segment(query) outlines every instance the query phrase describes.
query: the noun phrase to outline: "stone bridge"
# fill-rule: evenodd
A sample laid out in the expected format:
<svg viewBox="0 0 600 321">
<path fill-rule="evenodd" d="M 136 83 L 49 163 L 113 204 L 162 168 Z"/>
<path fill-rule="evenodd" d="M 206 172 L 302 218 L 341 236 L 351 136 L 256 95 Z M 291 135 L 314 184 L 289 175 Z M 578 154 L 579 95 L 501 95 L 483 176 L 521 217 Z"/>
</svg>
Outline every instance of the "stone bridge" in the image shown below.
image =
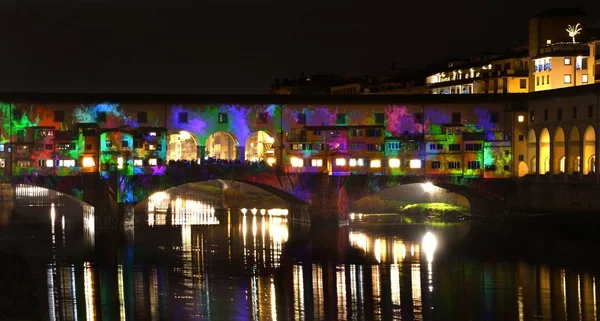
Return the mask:
<svg viewBox="0 0 600 321">
<path fill-rule="evenodd" d="M 470 202 L 472 212 L 479 214 L 493 214 L 507 210 L 508 194 L 516 185 L 514 180 L 470 178 L 443 176 L 424 177 L 418 176 L 353 175 L 345 176 L 331 176 L 323 174 L 293 173 L 277 173 L 272 167 L 258 167 L 212 165 L 196 165 L 192 166 L 168 166 L 164 175 L 145 175 L 121 176 L 117 171 L 107 178 L 103 178 L 96 174 L 83 174 L 76 176 L 17 176 L 12 178 L 12 184 L 26 184 L 44 187 L 73 196 L 88 203 L 96 208 L 96 212 L 115 212 L 121 204 L 136 204 L 147 199 L 153 193 L 190 183 L 217 180 L 230 180 L 250 184 L 273 194 L 288 202 L 292 208 L 300 209 L 304 213 L 310 213 L 310 219 L 345 220 L 351 203 L 366 196 L 398 185 L 429 182 L 438 187 L 463 196 Z"/>
</svg>

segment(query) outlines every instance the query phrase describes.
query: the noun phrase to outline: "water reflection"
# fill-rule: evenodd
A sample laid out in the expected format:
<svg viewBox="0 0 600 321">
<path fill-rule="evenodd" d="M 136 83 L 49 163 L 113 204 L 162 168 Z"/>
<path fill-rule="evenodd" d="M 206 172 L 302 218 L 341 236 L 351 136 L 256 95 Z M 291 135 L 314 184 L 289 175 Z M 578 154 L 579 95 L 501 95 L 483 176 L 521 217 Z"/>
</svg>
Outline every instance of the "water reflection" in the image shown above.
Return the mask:
<svg viewBox="0 0 600 321">
<path fill-rule="evenodd" d="M 12 245 L 25 251 L 36 251 L 41 265 L 32 264 L 42 281 L 37 287 L 46 295 L 42 319 L 57 320 L 365 320 L 597 320 L 597 276 L 592 269 L 574 269 L 541 264 L 528 264 L 518 260 L 488 260 L 477 257 L 466 257 L 449 246 L 457 237 L 453 226 L 429 227 L 418 225 L 385 229 L 367 226 L 338 230 L 339 238 L 346 238 L 353 249 L 339 248 L 341 259 L 314 258 L 313 240 L 289 228 L 286 215 L 268 215 L 282 212 L 257 209 L 217 212 L 211 203 L 199 198 L 165 193 L 137 213 L 135 236 L 131 238 L 105 234 L 98 228 L 93 208 L 85 208 L 76 214 L 83 218 L 81 228 L 73 228 L 76 218 L 69 207 L 51 206 L 39 207 L 48 221 L 44 229 L 21 228 L 22 239 L 0 230 Z M 80 245 L 87 249 L 82 255 Z"/>
</svg>

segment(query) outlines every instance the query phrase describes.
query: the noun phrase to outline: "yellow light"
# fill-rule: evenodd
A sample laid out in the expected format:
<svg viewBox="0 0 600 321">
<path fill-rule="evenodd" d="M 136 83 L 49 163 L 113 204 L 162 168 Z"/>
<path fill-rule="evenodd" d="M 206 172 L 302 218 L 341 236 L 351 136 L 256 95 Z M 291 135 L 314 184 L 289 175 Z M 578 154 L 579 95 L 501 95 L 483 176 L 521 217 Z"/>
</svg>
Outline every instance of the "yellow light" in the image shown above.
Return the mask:
<svg viewBox="0 0 600 321">
<path fill-rule="evenodd" d="M 117 162 L 117 168 L 119 169 L 123 169 L 123 157 L 118 157 Z"/>
<path fill-rule="evenodd" d="M 141 159 L 135 159 L 134 162 L 134 166 L 143 166 L 143 160 Z"/>
<path fill-rule="evenodd" d="M 352 167 L 356 167 L 357 165 L 357 160 L 355 159 L 350 159 L 349 162 L 349 166 Z"/>
<path fill-rule="evenodd" d="M 271 157 L 267 158 L 267 164 L 272 166 L 272 165 L 276 163 L 276 159 L 274 157 Z"/>
<path fill-rule="evenodd" d="M 157 159 L 155 158 L 150 159 L 148 160 L 148 164 L 151 166 L 157 166 Z"/>
<path fill-rule="evenodd" d="M 400 166 L 400 160 L 396 158 L 392 159 L 390 159 L 389 162 L 389 167 L 392 168 L 399 168 Z"/>
<path fill-rule="evenodd" d="M 178 134 L 180 134 L 180 139 L 183 140 L 187 140 L 191 138 L 191 136 L 189 132 L 185 131 L 182 131 Z"/>
<path fill-rule="evenodd" d="M 345 166 L 346 164 L 346 159 L 344 158 L 337 158 L 336 161 L 336 166 Z"/>
<path fill-rule="evenodd" d="M 437 247 L 437 239 L 435 235 L 430 232 L 427 232 L 423 238 L 422 243 L 426 256 L 428 262 L 432 262 L 433 260 L 434 253 Z"/>
<path fill-rule="evenodd" d="M 86 156 L 88 157 L 84 157 L 82 163 L 82 167 L 88 168 L 91 167 L 95 167 L 95 161 L 93 157 L 92 157 Z"/>
<path fill-rule="evenodd" d="M 381 166 L 381 160 L 377 160 L 379 159 L 375 160 L 371 160 L 370 165 L 371 168 L 380 168 Z"/>
<path fill-rule="evenodd" d="M 415 169 L 423 167 L 420 159 L 411 159 L 409 162 L 409 166 L 411 169 Z"/>
<path fill-rule="evenodd" d="M 519 115 L 518 118 L 518 122 L 522 123 L 523 121 L 524 123 L 524 116 L 523 115 Z"/>
<path fill-rule="evenodd" d="M 54 160 L 53 160 L 49 159 L 51 160 L 46 160 L 46 167 L 50 167 L 48 168 L 54 167 Z"/>
<path fill-rule="evenodd" d="M 425 182 L 427 183 L 423 183 L 423 190 L 428 193 L 430 193 L 434 191 L 436 187 L 430 182 Z"/>
<path fill-rule="evenodd" d="M 300 158 L 296 157 L 292 157 L 290 160 L 291 166 L 294 167 L 303 167 L 304 165 L 304 160 Z"/>
</svg>

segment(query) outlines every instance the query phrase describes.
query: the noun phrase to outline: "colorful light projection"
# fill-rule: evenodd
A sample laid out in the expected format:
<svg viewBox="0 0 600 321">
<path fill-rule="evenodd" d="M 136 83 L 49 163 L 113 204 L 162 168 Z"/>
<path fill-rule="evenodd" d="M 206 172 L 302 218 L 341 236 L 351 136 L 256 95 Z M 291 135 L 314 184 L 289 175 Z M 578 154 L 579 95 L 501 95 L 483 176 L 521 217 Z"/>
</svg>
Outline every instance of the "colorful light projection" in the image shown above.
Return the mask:
<svg viewBox="0 0 600 321">
<path fill-rule="evenodd" d="M 499 129 L 497 112 L 484 107 L 468 109 L 460 107 L 464 114 L 455 112 L 448 106 L 413 106 L 391 105 L 380 108 L 342 108 L 338 106 L 290 106 L 274 105 L 218 105 L 190 106 L 174 105 L 163 111 L 167 118 L 164 122 L 170 131 L 189 134 L 196 146 L 189 148 L 189 154 L 199 158 L 198 147 L 211 151 L 206 140 L 217 131 L 233 137 L 234 143 L 227 158 L 257 158 L 247 144 L 256 133 L 267 132 L 275 145 L 281 127 L 289 133 L 293 128 L 302 130 L 304 126 L 351 126 L 373 124 L 385 126 L 385 131 L 376 137 L 364 137 L 364 144 L 357 149 L 349 149 L 350 138 L 345 131 L 339 135 L 308 135 L 302 149 L 292 149 L 286 144 L 283 163 L 288 165 L 293 157 L 304 159 L 302 166 L 293 171 L 320 172 L 312 167 L 312 163 L 318 164 L 319 147 L 326 139 L 334 150 L 349 151 L 348 164 L 370 164 L 373 159 L 380 159 L 381 167 L 376 168 L 351 166 L 354 173 L 388 172 L 397 175 L 421 172 L 416 168 L 410 168 L 411 161 L 421 160 L 423 166 L 437 160 L 444 164 L 436 172 L 442 174 L 460 174 L 468 176 L 481 176 L 481 168 L 471 168 L 472 161 L 486 164 L 489 177 L 505 177 L 510 174 L 510 163 L 513 158 L 496 151 L 505 147 L 494 142 L 503 140 L 508 136 Z M 421 143 L 404 140 L 388 141 L 384 139 L 407 134 L 444 135 L 436 138 L 446 151 L 448 145 L 461 144 L 459 154 L 463 152 L 466 142 L 459 139 L 460 135 L 448 136 L 442 125 L 458 121 L 465 127 L 461 131 L 468 133 L 485 133 L 482 143 L 493 142 L 486 150 L 476 153 L 470 152 L 461 161 L 450 168 L 449 162 L 456 162 L 455 156 L 442 156 L 442 152 L 427 150 L 427 160 L 421 146 L 430 144 L 427 140 Z M 2 140 L 8 140 L 8 134 L 12 133 L 15 141 L 19 131 L 34 126 L 47 125 L 65 129 L 69 122 L 53 122 L 53 109 L 42 105 L 19 105 L 1 104 L 2 117 L 12 119 L 2 127 Z M 101 129 L 124 126 L 137 127 L 140 115 L 115 103 L 75 106 L 70 121 L 74 124 L 84 122 L 99 122 Z M 166 138 L 160 142 L 161 149 L 136 148 L 133 152 L 133 174 L 146 174 L 161 175 L 165 173 L 165 167 L 150 164 L 139 166 L 144 160 L 153 158 L 167 160 L 167 151 L 172 158 L 172 142 L 167 146 Z M 74 149 L 58 150 L 52 161 L 57 175 L 70 175 L 77 172 L 83 146 L 90 143 L 80 136 Z M 13 161 L 13 166 L 21 165 L 22 173 L 32 173 L 31 168 L 44 168 L 37 163 L 48 155 L 37 155 L 35 159 L 33 151 L 23 151 Z M 154 113 L 151 108 L 145 112 L 158 125 L 161 111 Z M 101 155 L 101 164 L 115 161 L 112 156 Z M 393 151 L 389 149 L 388 143 L 398 143 Z M 385 144 L 384 148 L 371 149 L 373 145 Z M 61 161 L 70 166 L 58 166 Z M 322 156 L 322 167 L 327 167 Z M 109 151 L 100 146 L 103 153 Z M 272 157 L 270 164 L 277 158 Z"/>
</svg>

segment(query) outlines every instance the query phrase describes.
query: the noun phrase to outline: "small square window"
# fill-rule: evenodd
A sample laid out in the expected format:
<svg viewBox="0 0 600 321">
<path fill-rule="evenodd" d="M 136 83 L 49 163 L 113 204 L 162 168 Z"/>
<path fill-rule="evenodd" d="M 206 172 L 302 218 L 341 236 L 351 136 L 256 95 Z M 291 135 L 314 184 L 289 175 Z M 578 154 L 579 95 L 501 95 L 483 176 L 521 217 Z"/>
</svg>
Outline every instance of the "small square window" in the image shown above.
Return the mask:
<svg viewBox="0 0 600 321">
<path fill-rule="evenodd" d="M 524 161 L 524 155 L 519 155 L 518 160 L 520 161 Z"/>
<path fill-rule="evenodd" d="M 378 125 L 384 124 L 384 113 L 375 113 L 374 116 L 375 124 L 380 124 Z"/>
<path fill-rule="evenodd" d="M 587 74 L 583 74 L 582 77 L 582 83 L 588 83 L 588 76 Z"/>
<path fill-rule="evenodd" d="M 519 141 L 524 141 L 524 135 L 519 135 L 518 138 Z"/>
<path fill-rule="evenodd" d="M 122 143 L 122 147 L 125 148 L 130 147 L 129 145 L 129 141 L 125 140 L 123 140 Z"/>
<path fill-rule="evenodd" d="M 571 65 L 571 58 L 564 58 L 564 65 Z"/>
<path fill-rule="evenodd" d="M 63 122 L 64 120 L 64 115 L 65 115 L 64 111 L 60 110 L 55 110 L 54 113 L 54 122 Z"/>
<path fill-rule="evenodd" d="M 526 89 L 527 87 L 527 80 L 525 79 L 520 79 L 520 89 Z"/>
<path fill-rule="evenodd" d="M 564 83 L 566 84 L 570 84 L 571 82 L 571 75 L 569 74 L 565 74 L 564 77 Z"/>
<path fill-rule="evenodd" d="M 491 123 L 498 123 L 499 121 L 499 113 L 496 111 L 490 113 L 490 118 L 489 118 Z"/>
<path fill-rule="evenodd" d="M 460 124 L 462 120 L 461 113 L 459 112 L 453 112 L 451 115 L 453 125 L 454 124 Z"/>
<path fill-rule="evenodd" d="M 147 112 L 145 111 L 138 111 L 137 115 L 137 119 L 138 123 L 147 123 Z"/>
<path fill-rule="evenodd" d="M 180 124 L 184 124 L 188 123 L 188 113 L 186 112 L 179 112 L 178 117 L 178 123 Z"/>
<path fill-rule="evenodd" d="M 54 148 L 53 144 L 46 144 L 45 147 L 46 150 L 53 150 Z"/>
<path fill-rule="evenodd" d="M 301 124 L 305 125 L 306 123 L 306 113 L 298 113 L 297 116 L 296 122 L 297 124 Z"/>
<path fill-rule="evenodd" d="M 91 150 L 92 149 L 92 145 L 91 144 L 87 144 L 86 146 L 86 150 Z"/>
<path fill-rule="evenodd" d="M 342 125 L 346 124 L 346 114 L 344 113 L 338 113 L 336 116 L 336 124 L 338 125 Z"/>
<path fill-rule="evenodd" d="M 107 113 L 105 112 L 98 112 L 97 115 L 97 122 L 106 122 L 107 118 Z"/>
<path fill-rule="evenodd" d="M 218 116 L 218 123 L 220 124 L 224 124 L 228 123 L 228 114 L 226 113 L 219 113 Z"/>
<path fill-rule="evenodd" d="M 257 124 L 267 124 L 268 122 L 268 113 L 264 112 L 262 112 L 258 114 Z"/>
</svg>

